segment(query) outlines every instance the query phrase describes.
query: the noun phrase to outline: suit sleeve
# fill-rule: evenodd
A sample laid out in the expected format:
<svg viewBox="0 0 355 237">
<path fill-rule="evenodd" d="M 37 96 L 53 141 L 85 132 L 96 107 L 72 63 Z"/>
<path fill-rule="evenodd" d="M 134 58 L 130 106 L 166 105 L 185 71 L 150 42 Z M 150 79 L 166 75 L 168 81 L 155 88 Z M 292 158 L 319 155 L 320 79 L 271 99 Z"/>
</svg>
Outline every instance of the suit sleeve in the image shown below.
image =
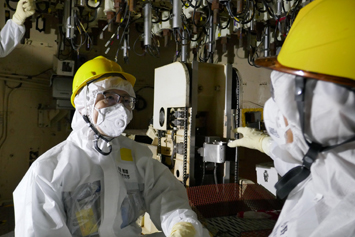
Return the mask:
<svg viewBox="0 0 355 237">
<path fill-rule="evenodd" d="M 7 56 L 19 43 L 23 37 L 25 33 L 25 27 L 17 24 L 10 19 L 6 23 L 3 29 L 1 30 L 0 35 L 0 58 L 3 57 Z"/>
</svg>

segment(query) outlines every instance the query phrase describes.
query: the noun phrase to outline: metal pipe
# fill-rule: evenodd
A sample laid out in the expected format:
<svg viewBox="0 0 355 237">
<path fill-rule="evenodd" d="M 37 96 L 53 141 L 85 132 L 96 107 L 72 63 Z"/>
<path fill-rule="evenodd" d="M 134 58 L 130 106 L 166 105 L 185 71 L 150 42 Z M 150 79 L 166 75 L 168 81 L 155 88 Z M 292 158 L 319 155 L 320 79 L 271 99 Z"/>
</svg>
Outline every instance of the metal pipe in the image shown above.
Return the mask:
<svg viewBox="0 0 355 237">
<path fill-rule="evenodd" d="M 151 45 L 151 38 L 152 20 L 152 15 L 151 11 L 152 7 L 150 3 L 146 3 L 144 7 L 144 46 Z"/>
<path fill-rule="evenodd" d="M 187 62 L 187 55 L 188 51 L 187 38 L 188 37 L 187 32 L 186 30 L 183 30 L 182 35 L 182 48 L 181 61 L 185 63 Z"/>
<path fill-rule="evenodd" d="M 129 30 L 128 28 L 124 35 L 123 48 L 122 46 L 123 50 L 123 55 L 125 62 L 127 62 L 129 57 Z"/>
<path fill-rule="evenodd" d="M 86 2 L 85 4 L 84 0 L 77 0 L 77 6 L 84 7 L 86 6 Z"/>
<path fill-rule="evenodd" d="M 209 22 L 210 23 L 209 30 L 209 46 L 208 50 L 209 54 L 209 62 L 212 63 L 213 63 L 214 44 L 215 25 L 214 23 L 213 25 L 213 17 L 211 14 Z"/>
<path fill-rule="evenodd" d="M 282 0 L 277 0 L 277 10 L 276 14 L 277 16 L 281 16 L 282 10 Z"/>
<path fill-rule="evenodd" d="M 182 26 L 181 14 L 182 4 L 181 0 L 173 0 L 173 19 L 172 17 L 173 26 L 174 30 L 176 28 L 181 28 Z"/>
<path fill-rule="evenodd" d="M 73 9 L 75 5 L 75 1 L 67 0 L 66 1 L 64 6 L 64 10 L 63 25 L 65 26 L 66 32 L 66 38 L 70 39 L 74 38 L 74 22 Z"/>
<path fill-rule="evenodd" d="M 268 57 L 269 55 L 270 38 L 269 31 L 269 26 L 265 26 L 264 45 L 264 57 Z"/>
<path fill-rule="evenodd" d="M 32 81 L 27 81 L 19 79 L 12 79 L 5 77 L 0 76 L 0 80 L 3 81 L 8 81 L 20 83 L 33 85 L 38 86 L 47 87 L 45 88 L 49 88 L 51 87 L 47 84 L 46 84 L 35 82 L 31 80 Z"/>
</svg>

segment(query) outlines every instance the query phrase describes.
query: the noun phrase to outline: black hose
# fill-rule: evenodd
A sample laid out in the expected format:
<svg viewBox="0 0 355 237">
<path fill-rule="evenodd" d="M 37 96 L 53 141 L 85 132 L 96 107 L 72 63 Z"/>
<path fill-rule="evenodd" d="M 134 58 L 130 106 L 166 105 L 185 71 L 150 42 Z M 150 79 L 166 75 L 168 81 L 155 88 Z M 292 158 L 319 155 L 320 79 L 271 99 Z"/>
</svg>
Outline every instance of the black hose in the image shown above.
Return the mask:
<svg viewBox="0 0 355 237">
<path fill-rule="evenodd" d="M 15 11 L 16 11 L 16 9 L 12 8 L 9 3 L 9 0 L 6 0 L 6 4 L 10 10 Z M 13 0 L 10 1 L 14 2 L 18 2 L 20 0 L 15 1 Z"/>
</svg>

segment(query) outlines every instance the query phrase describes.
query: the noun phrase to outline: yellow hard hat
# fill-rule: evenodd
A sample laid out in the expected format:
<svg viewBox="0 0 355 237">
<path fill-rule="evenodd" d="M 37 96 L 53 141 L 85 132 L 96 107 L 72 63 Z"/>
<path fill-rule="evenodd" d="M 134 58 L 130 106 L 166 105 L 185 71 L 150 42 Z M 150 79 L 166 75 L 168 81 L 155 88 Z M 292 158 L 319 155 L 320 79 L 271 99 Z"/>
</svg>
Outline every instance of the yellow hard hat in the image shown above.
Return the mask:
<svg viewBox="0 0 355 237">
<path fill-rule="evenodd" d="M 349 86 L 355 87 L 355 68 L 354 64 L 355 48 L 354 42 L 355 36 L 355 0 L 315 0 L 304 7 L 300 10 L 289 32 L 278 56 L 277 57 L 261 58 L 254 61 L 257 65 L 288 73 L 337 83 Z"/>
<path fill-rule="evenodd" d="M 120 65 L 102 56 L 99 56 L 95 58 L 84 63 L 77 71 L 74 77 L 73 82 L 73 90 L 71 98 L 71 103 L 75 108 L 74 99 L 75 97 L 80 90 L 82 88 L 86 85 L 94 81 L 101 80 L 106 78 L 110 76 L 118 76 L 126 80 L 131 83 L 132 87 L 134 86 L 136 79 L 133 75 L 124 72 Z"/>
</svg>

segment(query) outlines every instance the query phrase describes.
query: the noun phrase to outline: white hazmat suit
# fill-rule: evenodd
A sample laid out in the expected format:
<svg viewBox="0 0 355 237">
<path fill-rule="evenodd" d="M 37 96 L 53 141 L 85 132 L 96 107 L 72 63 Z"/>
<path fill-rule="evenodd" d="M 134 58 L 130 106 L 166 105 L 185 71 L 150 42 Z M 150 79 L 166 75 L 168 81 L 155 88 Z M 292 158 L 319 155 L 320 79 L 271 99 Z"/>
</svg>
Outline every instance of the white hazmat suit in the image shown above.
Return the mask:
<svg viewBox="0 0 355 237">
<path fill-rule="evenodd" d="M 3 28 L 0 33 L 0 57 L 4 57 L 6 56 L 18 45 L 25 33 L 25 28 L 23 25 L 19 25 L 10 19 L 11 20 L 8 20 Z"/>
<path fill-rule="evenodd" d="M 0 33 L 0 58 L 8 55 L 19 43 L 23 37 L 25 33 L 25 28 L 23 24 L 27 17 L 33 15 L 35 11 L 35 7 L 33 1 L 34 0 L 20 0 L 17 5 L 16 11 L 14 14 L 12 19 L 8 20 L 3 28 Z"/>
<path fill-rule="evenodd" d="M 195 214 L 190 208 L 185 187 L 172 175 L 169 169 L 159 162 L 153 159 L 151 151 L 145 146 L 123 136 L 119 136 L 111 141 L 112 152 L 105 156 L 96 151 L 93 146 L 94 134 L 83 119 L 82 114 L 91 114 L 97 93 L 104 90 L 113 89 L 108 80 L 91 83 L 78 94 L 75 99 L 76 110 L 73 118 L 72 125 L 73 130 L 67 139 L 46 152 L 34 162 L 14 192 L 14 201 L 16 225 L 15 232 L 16 236 L 26 237 L 31 236 L 54 236 L 58 237 L 71 236 L 102 236 L 106 237 L 117 236 L 127 237 L 141 235 L 141 228 L 136 223 L 137 218 L 146 211 L 150 214 L 151 219 L 158 229 L 163 231 L 162 236 L 169 236 L 175 224 L 179 222 L 187 222 L 192 223 L 196 231 L 196 236 L 202 236 L 202 227 Z M 131 95 L 135 94 L 127 83 L 116 89 L 124 90 Z M 105 150 L 106 142 L 99 143 L 100 149 Z"/>
<path fill-rule="evenodd" d="M 353 214 L 355 206 L 355 147 L 354 142 L 350 142 L 324 152 L 319 153 L 317 158 L 311 167 L 311 172 L 307 179 L 296 186 L 288 196 L 271 236 L 289 237 L 300 236 L 316 237 L 321 236 L 355 236 L 355 215 Z M 342 142 L 355 135 L 355 93 L 349 89 L 335 84 L 316 80 L 311 80 L 306 83 L 305 106 L 305 132 L 311 140 L 325 146 L 331 146 Z M 280 144 L 271 150 L 271 156 L 274 160 L 275 166 L 281 175 L 296 165 L 302 164 L 302 159 L 308 148 L 303 138 L 298 111 L 294 97 L 295 93 L 295 76 L 279 72 L 273 71 L 271 75 L 272 84 L 274 88 L 274 101 L 281 112 L 287 119 L 293 135 L 293 142 L 289 144 Z M 271 108 L 265 105 L 265 114 Z M 267 127 L 268 121 L 265 121 Z"/>
<path fill-rule="evenodd" d="M 332 83 L 315 80 L 308 80 L 306 84 L 304 109 L 305 133 L 308 140 L 320 144 L 324 147 L 329 147 L 341 144 L 336 147 L 319 153 L 316 160 L 311 166 L 309 176 L 295 187 L 288 195 L 277 222 L 270 236 L 275 237 L 314 237 L 355 236 L 355 215 L 353 214 L 355 206 L 355 147 L 354 143 L 355 125 L 355 91 Z M 259 131 L 249 128 L 239 128 L 235 131 L 243 134 L 243 138 L 229 142 L 230 147 L 241 146 L 259 150 L 269 155 L 274 161 L 275 168 L 283 178 L 290 170 L 303 164 L 303 158 L 309 148 L 303 136 L 300 120 L 300 116 L 295 99 L 295 75 L 273 71 L 270 76 L 273 87 L 273 97 L 266 102 L 264 108 L 264 119 L 267 130 L 270 137 Z M 287 130 L 292 130 L 292 140 L 287 135 Z M 344 140 L 350 142 L 342 144 Z"/>
</svg>

